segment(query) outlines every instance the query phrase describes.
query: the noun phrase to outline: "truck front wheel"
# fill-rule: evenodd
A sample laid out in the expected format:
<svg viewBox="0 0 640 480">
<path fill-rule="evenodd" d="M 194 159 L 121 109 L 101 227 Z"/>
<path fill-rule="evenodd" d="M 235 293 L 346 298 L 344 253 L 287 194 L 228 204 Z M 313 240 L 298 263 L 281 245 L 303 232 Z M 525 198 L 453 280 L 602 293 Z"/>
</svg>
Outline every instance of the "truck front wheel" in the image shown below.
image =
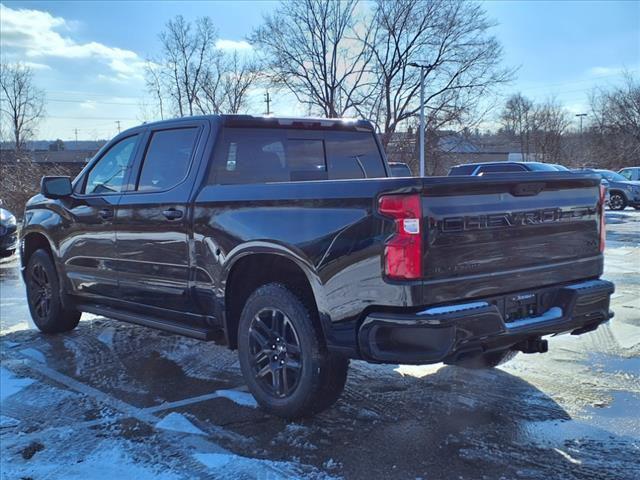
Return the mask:
<svg viewBox="0 0 640 480">
<path fill-rule="evenodd" d="M 308 307 L 292 292 L 282 284 L 270 283 L 259 288 L 250 296 L 241 314 L 238 333 L 238 349 L 241 369 L 250 390 L 260 405 L 270 413 L 287 418 L 295 418 L 311 415 L 329 407 L 337 400 L 344 388 L 349 363 L 348 359 L 328 352 L 324 349 L 314 327 Z"/>
<path fill-rule="evenodd" d="M 40 248 L 33 253 L 29 259 L 26 270 L 26 284 L 28 304 L 33 321 L 39 330 L 45 333 L 56 333 L 65 332 L 73 329 L 78 325 L 81 313 L 75 310 L 67 308 L 63 305 L 56 268 L 48 252 Z"/>
</svg>

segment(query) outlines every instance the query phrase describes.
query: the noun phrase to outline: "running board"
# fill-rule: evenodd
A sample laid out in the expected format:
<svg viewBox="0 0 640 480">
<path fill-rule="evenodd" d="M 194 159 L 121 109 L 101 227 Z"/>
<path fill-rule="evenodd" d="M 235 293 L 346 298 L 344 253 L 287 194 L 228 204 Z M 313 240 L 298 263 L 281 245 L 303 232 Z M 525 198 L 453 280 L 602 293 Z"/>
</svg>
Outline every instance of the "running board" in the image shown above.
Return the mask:
<svg viewBox="0 0 640 480">
<path fill-rule="evenodd" d="M 126 322 L 169 332 L 178 334 L 189 337 L 207 341 L 219 338 L 219 334 L 217 330 L 188 326 L 167 320 L 163 319 L 155 318 L 123 311 L 108 307 L 88 304 L 77 304 L 76 308 L 80 311 L 107 317 Z"/>
</svg>

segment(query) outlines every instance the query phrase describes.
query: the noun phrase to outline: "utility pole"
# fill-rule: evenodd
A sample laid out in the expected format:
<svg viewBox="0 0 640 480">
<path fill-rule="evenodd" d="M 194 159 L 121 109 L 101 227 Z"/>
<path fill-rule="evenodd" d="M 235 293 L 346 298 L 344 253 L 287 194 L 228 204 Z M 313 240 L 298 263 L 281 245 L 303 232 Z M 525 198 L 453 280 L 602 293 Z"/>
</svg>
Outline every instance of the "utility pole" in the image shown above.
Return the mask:
<svg viewBox="0 0 640 480">
<path fill-rule="evenodd" d="M 429 64 L 419 64 L 414 62 L 409 64 L 409 66 L 420 68 L 420 128 L 419 143 L 420 141 L 419 150 L 420 174 L 421 178 L 425 176 L 425 158 L 424 145 L 425 139 L 424 139 L 426 124 L 425 126 L 424 101 L 425 73 L 425 69 L 429 69 L 433 66 Z"/>
<path fill-rule="evenodd" d="M 75 137 L 75 146 L 77 150 L 78 142 L 78 129 L 76 128 L 74 129 Z"/>
<path fill-rule="evenodd" d="M 117 124 L 118 134 L 121 133 L 121 122 L 122 121 L 118 120 L 114 122 Z"/>
<path fill-rule="evenodd" d="M 266 115 L 270 115 L 271 114 L 270 109 L 270 104 L 271 98 L 267 89 L 265 96 L 264 94 L 265 102 L 267 107 L 266 111 Z"/>
<path fill-rule="evenodd" d="M 580 134 L 582 137 L 583 129 L 583 118 L 587 116 L 587 113 L 581 113 L 574 115 L 577 117 L 579 117 L 580 121 Z"/>
</svg>

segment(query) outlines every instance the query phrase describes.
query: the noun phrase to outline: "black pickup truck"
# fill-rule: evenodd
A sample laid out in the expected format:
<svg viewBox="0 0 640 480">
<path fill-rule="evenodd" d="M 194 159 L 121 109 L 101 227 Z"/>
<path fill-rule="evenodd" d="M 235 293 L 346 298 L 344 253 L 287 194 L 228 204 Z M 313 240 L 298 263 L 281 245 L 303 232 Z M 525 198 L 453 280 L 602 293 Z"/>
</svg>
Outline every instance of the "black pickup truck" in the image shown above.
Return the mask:
<svg viewBox="0 0 640 480">
<path fill-rule="evenodd" d="M 422 364 L 441 362 L 472 367 L 494 367 L 517 354 L 547 351 L 546 334 L 589 332 L 610 319 L 609 302 L 614 285 L 602 279 L 605 232 L 600 178 L 590 174 L 548 172 L 470 177 L 392 178 L 372 125 L 365 121 L 263 118 L 248 116 L 206 116 L 145 124 L 122 133 L 102 148 L 73 182 L 67 177 L 44 177 L 40 193 L 28 202 L 20 235 L 20 249 L 31 314 L 40 331 L 51 333 L 74 329 L 84 311 L 207 340 L 219 340 L 238 351 L 242 372 L 252 393 L 266 410 L 288 418 L 311 414 L 332 405 L 343 390 L 350 358 L 372 362 Z"/>
</svg>

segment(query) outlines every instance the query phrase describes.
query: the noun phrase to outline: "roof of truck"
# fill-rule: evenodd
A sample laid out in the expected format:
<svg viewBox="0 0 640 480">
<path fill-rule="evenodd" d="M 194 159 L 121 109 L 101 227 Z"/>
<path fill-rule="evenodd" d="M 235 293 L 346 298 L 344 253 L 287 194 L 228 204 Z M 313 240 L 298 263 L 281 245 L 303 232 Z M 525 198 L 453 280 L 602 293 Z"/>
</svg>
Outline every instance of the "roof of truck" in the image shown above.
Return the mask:
<svg viewBox="0 0 640 480">
<path fill-rule="evenodd" d="M 145 125 L 154 126 L 183 121 L 187 121 L 200 120 L 204 119 L 216 122 L 221 122 L 224 126 L 247 127 L 295 128 L 353 130 L 362 130 L 373 131 L 375 126 L 368 120 L 341 118 L 288 117 L 240 115 L 225 114 L 223 115 L 207 115 L 183 117 L 151 122 Z"/>
</svg>

